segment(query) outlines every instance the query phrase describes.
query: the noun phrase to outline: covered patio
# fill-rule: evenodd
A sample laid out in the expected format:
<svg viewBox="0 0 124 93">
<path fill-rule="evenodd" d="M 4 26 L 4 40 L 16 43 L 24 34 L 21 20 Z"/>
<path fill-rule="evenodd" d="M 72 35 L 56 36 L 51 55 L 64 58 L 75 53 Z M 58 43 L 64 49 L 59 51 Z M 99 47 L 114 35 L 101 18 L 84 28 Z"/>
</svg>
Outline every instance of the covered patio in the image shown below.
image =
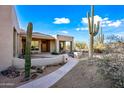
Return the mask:
<svg viewBox="0 0 124 93">
<path fill-rule="evenodd" d="M 72 36 L 58 35 L 57 35 L 56 39 L 57 37 L 56 42 L 56 50 L 58 53 L 62 53 L 71 52 L 74 50 L 74 38 Z"/>
<path fill-rule="evenodd" d="M 53 51 L 54 49 L 55 51 L 55 38 L 49 35 L 42 34 L 40 33 L 34 32 L 32 35 L 31 49 L 31 53 L 34 54 L 49 53 Z M 21 38 L 22 43 L 21 41 L 22 45 L 21 50 L 22 50 L 22 54 L 24 54 L 25 50 L 26 42 L 26 35 L 24 32 L 22 35 L 21 33 L 22 40 Z"/>
<path fill-rule="evenodd" d="M 74 38 L 72 36 L 58 35 L 53 36 L 44 34 L 37 32 L 33 32 L 32 36 L 31 49 L 31 54 L 38 54 L 53 53 L 65 53 L 72 52 L 74 47 Z M 20 38 L 19 51 L 18 49 L 19 53 L 19 57 L 21 56 L 23 57 L 25 53 L 26 39 L 26 34 L 25 32 L 21 32 L 20 34 Z"/>
</svg>

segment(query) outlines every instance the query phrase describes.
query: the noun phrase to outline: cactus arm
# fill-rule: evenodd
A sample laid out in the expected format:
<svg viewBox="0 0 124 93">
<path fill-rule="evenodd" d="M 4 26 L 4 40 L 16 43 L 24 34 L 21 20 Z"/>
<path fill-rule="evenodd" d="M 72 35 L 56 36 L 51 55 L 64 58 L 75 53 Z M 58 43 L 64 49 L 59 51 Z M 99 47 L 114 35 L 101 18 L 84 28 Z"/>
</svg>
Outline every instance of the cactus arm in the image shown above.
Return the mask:
<svg viewBox="0 0 124 93">
<path fill-rule="evenodd" d="M 87 12 L 88 24 L 89 34 L 93 33 L 91 31 L 91 25 L 89 12 Z"/>
<path fill-rule="evenodd" d="M 96 38 L 96 42 L 99 44 L 104 44 L 104 34 L 102 32 L 102 27 L 100 27 L 100 32 Z"/>
<path fill-rule="evenodd" d="M 94 28 L 93 33 L 97 32 L 96 31 L 96 24 L 94 24 Z"/>
<path fill-rule="evenodd" d="M 96 36 L 98 34 L 99 30 L 99 28 L 100 22 L 98 20 L 97 25 L 97 26 L 95 30 L 94 31 L 94 36 Z"/>
<path fill-rule="evenodd" d="M 94 27 L 94 6 L 92 4 L 91 9 L 91 29 L 92 33 L 94 29 L 93 25 Z M 92 34 L 93 36 L 93 33 Z"/>
<path fill-rule="evenodd" d="M 102 36 L 102 42 L 104 45 L 104 33 Z"/>
<path fill-rule="evenodd" d="M 100 23 L 100 21 L 98 21 L 97 24 L 97 29 L 96 27 L 97 33 L 99 31 Z"/>
</svg>

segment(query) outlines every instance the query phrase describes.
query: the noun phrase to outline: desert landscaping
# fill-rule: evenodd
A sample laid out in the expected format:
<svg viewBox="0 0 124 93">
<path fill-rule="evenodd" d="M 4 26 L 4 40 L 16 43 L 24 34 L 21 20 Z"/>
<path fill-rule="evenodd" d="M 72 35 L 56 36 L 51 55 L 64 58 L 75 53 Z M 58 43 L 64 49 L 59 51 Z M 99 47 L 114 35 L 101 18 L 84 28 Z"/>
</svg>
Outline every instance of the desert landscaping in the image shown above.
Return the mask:
<svg viewBox="0 0 124 93">
<path fill-rule="evenodd" d="M 114 52 L 110 52 L 106 54 L 107 53 L 98 53 L 94 55 L 97 56 L 92 59 L 89 59 L 85 57 L 80 58 L 79 61 L 78 65 L 77 65 L 66 75 L 59 81 L 51 87 L 54 88 L 65 88 L 63 87 L 70 88 L 88 88 L 86 87 L 91 88 L 123 88 L 124 86 L 124 72 L 123 74 L 124 66 L 124 48 L 118 46 L 115 48 L 111 49 L 115 51 Z M 88 57 L 88 54 L 84 54 L 87 55 Z M 108 52 L 109 50 L 109 49 L 107 50 Z"/>
<path fill-rule="evenodd" d="M 63 29 L 64 35 L 58 35 L 60 34 L 52 35 L 45 34 L 38 32 L 33 32 L 36 25 L 32 22 L 28 22 L 27 27 L 26 25 L 26 30 L 22 30 L 19 26 L 16 16 L 16 12 L 12 6 L 0 6 L 1 11 L 6 15 L 10 12 L 13 16 L 11 14 L 12 20 L 7 20 L 5 24 L 11 21 L 14 23 L 12 25 L 17 24 L 9 27 L 14 29 L 12 30 L 9 29 L 9 32 L 12 31 L 11 35 L 6 39 L 6 43 L 9 39 L 12 41 L 7 44 L 2 41 L 3 45 L 1 50 L 6 52 L 1 53 L 0 60 L 2 60 L 0 64 L 2 64 L 0 68 L 0 88 L 26 88 L 24 87 L 31 88 L 124 88 L 124 39 L 123 35 L 113 34 L 106 35 L 104 29 L 103 25 L 109 24 L 108 26 L 113 26 L 117 27 L 122 23 L 117 20 L 116 26 L 114 21 L 109 21 L 108 17 L 103 19 L 95 15 L 98 10 L 95 10 L 95 6 L 91 5 L 85 16 L 86 17 L 81 19 L 85 22 L 85 26 L 86 26 L 85 30 L 87 30 L 86 35 L 81 35 L 89 37 L 87 42 L 82 40 L 80 41 L 76 41 L 75 38 L 79 36 L 71 36 L 71 34 L 67 35 L 69 33 Z M 59 18 L 55 18 L 55 22 L 53 22 L 54 26 L 60 24 L 61 20 L 56 22 Z M 6 27 L 3 27 L 3 31 L 2 35 L 6 37 Z M 69 24 L 70 20 L 66 18 L 60 18 L 66 20 L 65 24 Z M 1 21 L 5 17 L 2 14 L 2 18 L 0 15 Z M 6 13 L 4 10 L 5 9 L 6 11 L 7 7 L 9 12 Z M 83 30 L 81 28 L 76 30 Z M 9 52 L 5 49 L 8 48 Z M 124 22 L 124 19 L 120 21 Z M 7 56 L 9 57 L 4 57 Z"/>
</svg>

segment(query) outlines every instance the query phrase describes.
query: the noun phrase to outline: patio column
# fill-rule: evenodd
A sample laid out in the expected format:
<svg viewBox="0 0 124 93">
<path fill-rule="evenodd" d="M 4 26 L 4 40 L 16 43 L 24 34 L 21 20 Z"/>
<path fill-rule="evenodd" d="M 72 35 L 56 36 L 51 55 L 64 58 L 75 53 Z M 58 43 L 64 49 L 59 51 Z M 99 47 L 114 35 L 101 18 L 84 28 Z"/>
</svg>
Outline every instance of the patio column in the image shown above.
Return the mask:
<svg viewBox="0 0 124 93">
<path fill-rule="evenodd" d="M 72 52 L 72 41 L 70 41 L 70 52 Z"/>
<path fill-rule="evenodd" d="M 39 40 L 39 53 L 41 53 L 41 40 Z"/>
<path fill-rule="evenodd" d="M 66 49 L 66 41 L 63 42 L 64 48 L 64 52 Z"/>
<path fill-rule="evenodd" d="M 71 53 L 74 49 L 74 41 L 72 41 L 74 40 L 70 41 L 70 51 Z"/>
<path fill-rule="evenodd" d="M 59 40 L 56 39 L 56 52 L 59 53 Z"/>
<path fill-rule="evenodd" d="M 23 44 L 22 43 L 22 37 L 19 37 L 19 47 L 18 45 L 19 49 L 19 55 L 22 55 Z"/>
</svg>

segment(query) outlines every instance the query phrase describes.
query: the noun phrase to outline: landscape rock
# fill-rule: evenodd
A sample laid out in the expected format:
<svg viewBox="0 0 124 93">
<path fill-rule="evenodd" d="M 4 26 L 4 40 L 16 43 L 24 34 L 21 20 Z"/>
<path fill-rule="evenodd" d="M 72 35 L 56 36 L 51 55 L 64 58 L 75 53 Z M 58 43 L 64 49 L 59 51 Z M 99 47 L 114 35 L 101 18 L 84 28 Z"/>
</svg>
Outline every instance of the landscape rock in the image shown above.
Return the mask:
<svg viewBox="0 0 124 93">
<path fill-rule="evenodd" d="M 16 71 L 17 70 L 14 66 L 10 66 L 9 68 L 8 66 L 8 70 L 12 72 Z"/>
<path fill-rule="evenodd" d="M 1 73 L 3 76 L 7 76 L 8 74 L 8 70 L 3 70 L 5 71 L 1 71 Z"/>
<path fill-rule="evenodd" d="M 37 70 L 31 69 L 31 73 L 37 73 Z"/>
<path fill-rule="evenodd" d="M 1 74 L 4 76 L 11 78 L 15 78 L 19 76 L 20 76 L 20 72 L 18 71 L 17 70 L 14 66 L 10 66 L 10 67 L 7 68 L 9 69 L 2 71 L 1 70 Z"/>
<path fill-rule="evenodd" d="M 44 69 L 47 67 L 43 66 L 41 68 L 42 70 L 46 70 Z"/>
<path fill-rule="evenodd" d="M 43 73 L 43 69 L 41 68 L 37 68 L 37 73 Z"/>
<path fill-rule="evenodd" d="M 35 73 L 31 75 L 31 79 L 34 79 L 38 77 L 39 76 Z"/>
<path fill-rule="evenodd" d="M 38 67 L 35 66 L 31 66 L 31 69 L 36 69 Z"/>
</svg>

